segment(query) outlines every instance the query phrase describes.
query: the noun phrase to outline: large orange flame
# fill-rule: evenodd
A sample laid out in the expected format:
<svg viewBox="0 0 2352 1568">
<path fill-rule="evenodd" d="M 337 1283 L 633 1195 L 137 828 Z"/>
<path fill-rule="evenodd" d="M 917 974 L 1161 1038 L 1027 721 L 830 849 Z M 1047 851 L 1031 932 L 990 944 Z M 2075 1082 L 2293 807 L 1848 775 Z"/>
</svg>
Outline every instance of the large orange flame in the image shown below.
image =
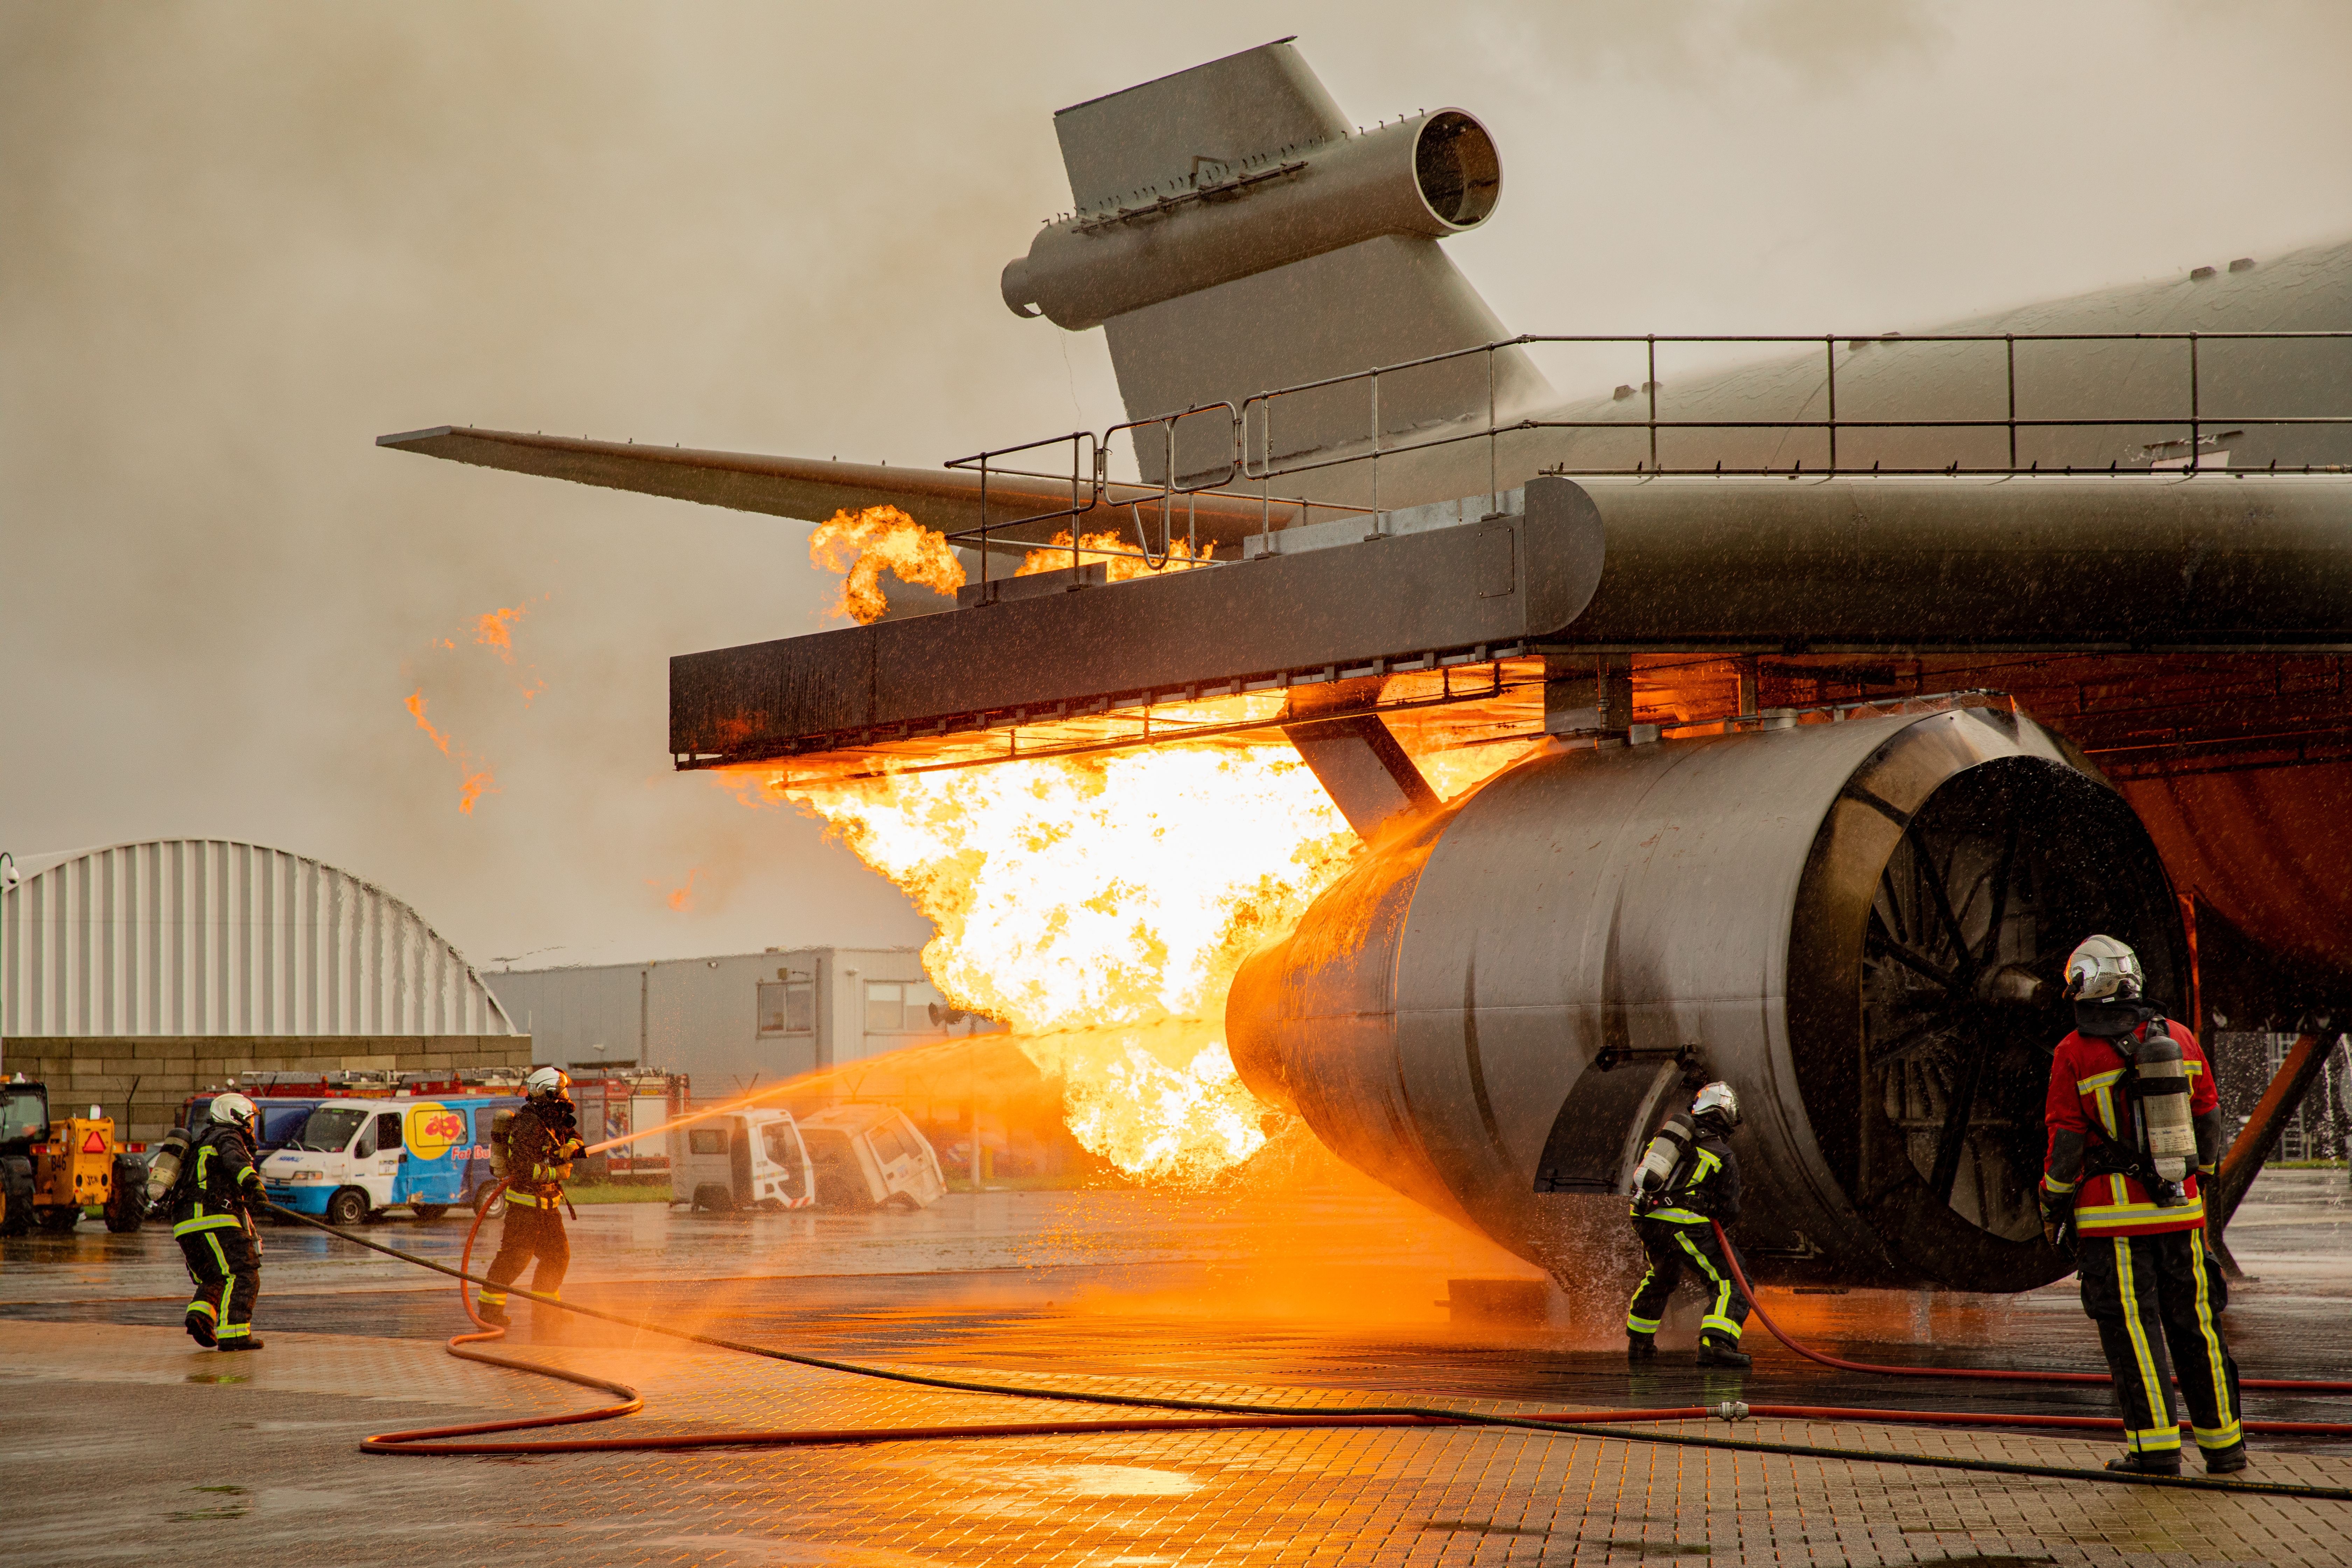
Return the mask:
<svg viewBox="0 0 2352 1568">
<path fill-rule="evenodd" d="M 886 569 L 904 582 L 928 586 L 947 595 L 965 584 L 965 571 L 943 534 L 925 527 L 896 507 L 885 504 L 866 508 L 854 514 L 843 510 L 817 527 L 810 540 L 811 561 L 823 569 L 845 574 L 834 614 L 867 625 L 881 616 L 887 607 L 879 579 Z"/>
<path fill-rule="evenodd" d="M 1251 1154 L 1265 1141 L 1265 1112 L 1236 1080 L 1223 1037 L 1223 1005 L 1235 969 L 1251 950 L 1289 929 L 1312 898 L 1350 865 L 1359 843 L 1326 794 L 1286 744 L 1173 745 L 1131 753 L 1024 761 L 856 782 L 807 784 L 740 772 L 726 779 L 750 800 L 790 801 L 819 815 L 860 858 L 901 887 L 938 930 L 922 954 L 928 973 L 956 1005 L 1010 1022 L 1030 1058 L 1065 1081 L 1067 1121 L 1082 1144 L 1137 1175 L 1184 1184 L 1204 1180 Z"/>
</svg>

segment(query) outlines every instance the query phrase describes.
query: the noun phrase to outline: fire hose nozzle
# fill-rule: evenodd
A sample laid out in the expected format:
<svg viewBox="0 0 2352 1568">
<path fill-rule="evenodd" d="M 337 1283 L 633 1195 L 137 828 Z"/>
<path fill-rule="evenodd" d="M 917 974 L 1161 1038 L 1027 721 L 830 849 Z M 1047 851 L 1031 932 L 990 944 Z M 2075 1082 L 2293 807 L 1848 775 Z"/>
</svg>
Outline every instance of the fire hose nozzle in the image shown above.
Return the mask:
<svg viewBox="0 0 2352 1568">
<path fill-rule="evenodd" d="M 1748 1417 L 1750 1411 L 1748 1403 L 1736 1401 L 1725 1401 L 1713 1407 L 1713 1415 L 1728 1423 L 1736 1423 Z"/>
</svg>

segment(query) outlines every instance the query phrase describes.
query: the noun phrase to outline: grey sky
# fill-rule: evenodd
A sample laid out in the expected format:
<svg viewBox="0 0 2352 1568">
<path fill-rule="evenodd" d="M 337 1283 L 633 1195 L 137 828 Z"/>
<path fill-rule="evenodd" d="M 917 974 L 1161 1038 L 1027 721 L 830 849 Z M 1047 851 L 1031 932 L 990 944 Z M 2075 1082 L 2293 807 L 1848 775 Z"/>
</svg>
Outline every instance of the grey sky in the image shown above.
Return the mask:
<svg viewBox="0 0 2352 1568">
<path fill-rule="evenodd" d="M 249 837 L 340 863 L 405 896 L 478 962 L 541 948 L 532 963 L 814 943 L 919 942 L 927 933 L 893 890 L 792 815 L 747 810 L 701 779 L 672 775 L 663 749 L 667 655 L 816 628 L 831 583 L 807 567 L 803 526 L 381 453 L 374 435 L 446 422 L 915 463 L 1119 416 L 1101 339 L 1014 319 L 997 300 L 996 271 L 1068 197 L 1048 119 L 1054 108 L 1288 33 L 1360 120 L 1456 102 L 1494 127 L 1507 169 L 1497 218 L 1450 248 L 1507 323 L 1545 331 L 1855 331 L 1906 326 L 2215 263 L 2352 231 L 2352 9 L 2338 5 L 1738 3 L 1227 5 L 1166 6 L 438 4 L 60 5 L 9 0 L 0 16 L 0 847 L 37 850 L 165 835 Z M 401 710 L 421 686 L 432 716 L 495 770 L 499 790 L 461 816 L 457 773 Z M 512 670 L 467 639 L 476 616 L 522 602 Z M 689 910 L 665 903 L 698 867 Z M 547 684 L 526 708 L 524 666 Z"/>
</svg>

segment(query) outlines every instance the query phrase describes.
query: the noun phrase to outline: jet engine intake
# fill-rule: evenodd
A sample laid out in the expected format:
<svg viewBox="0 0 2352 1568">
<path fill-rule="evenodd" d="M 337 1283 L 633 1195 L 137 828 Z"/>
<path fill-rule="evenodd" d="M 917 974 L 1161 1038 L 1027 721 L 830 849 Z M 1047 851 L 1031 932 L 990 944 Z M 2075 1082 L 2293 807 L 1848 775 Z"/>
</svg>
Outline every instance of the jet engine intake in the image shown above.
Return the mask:
<svg viewBox="0 0 2352 1568">
<path fill-rule="evenodd" d="M 2053 1046 L 2072 1026 L 2054 978 L 2075 942 L 2104 930 L 2136 945 L 2160 1002 L 2179 1008 L 2188 963 L 2177 907 L 2153 843 L 2126 802 L 2061 738 L 2006 707 L 1960 707 L 1766 731 L 1538 754 L 1363 863 L 1315 903 L 1294 935 L 1247 961 L 1228 1000 L 1228 1045 L 1251 1090 L 1297 1111 L 1343 1160 L 1573 1283 L 1589 1267 L 1597 1226 L 1623 1226 L 1633 1163 L 1701 1070 L 1735 1085 L 1746 1112 L 1733 1141 L 1748 1196 L 1737 1236 L 1764 1279 L 2015 1291 L 2057 1279 L 2069 1266 L 2042 1242 L 2034 1194 L 2045 1146 L 2042 1112 Z"/>
<path fill-rule="evenodd" d="M 1195 160 L 1196 170 L 1158 195 L 1143 194 L 1115 208 L 1080 213 L 1047 226 L 1002 275 L 1003 298 L 1016 315 L 1044 315 L 1066 330 L 1083 330 L 1139 309 L 1390 234 L 1442 237 L 1477 226 L 1492 214 L 1500 195 L 1500 155 L 1485 126 L 1463 110 L 1445 109 L 1339 140 L 1230 163 Z"/>
</svg>

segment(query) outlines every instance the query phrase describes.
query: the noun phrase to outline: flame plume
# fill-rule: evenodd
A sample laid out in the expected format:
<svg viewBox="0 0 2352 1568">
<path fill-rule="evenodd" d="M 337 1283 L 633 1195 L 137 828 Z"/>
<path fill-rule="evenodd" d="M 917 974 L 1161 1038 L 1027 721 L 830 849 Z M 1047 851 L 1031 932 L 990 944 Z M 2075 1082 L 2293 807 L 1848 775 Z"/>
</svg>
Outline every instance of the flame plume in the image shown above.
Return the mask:
<svg viewBox="0 0 2352 1568">
<path fill-rule="evenodd" d="M 922 953 L 926 971 L 954 1005 L 1008 1021 L 1032 1060 L 1066 1083 L 1066 1118 L 1080 1143 L 1134 1174 L 1186 1184 L 1207 1180 L 1264 1144 L 1263 1110 L 1235 1079 L 1223 1037 L 1223 1002 L 1234 971 L 1251 950 L 1288 930 L 1313 898 L 1352 863 L 1359 843 L 1323 790 L 1287 744 L 1246 746 L 1172 745 L 1133 753 L 1024 761 L 866 781 L 788 784 L 782 775 L 721 775 L 749 801 L 788 801 L 819 816 L 859 857 L 904 889 L 938 931 Z"/>
<path fill-rule="evenodd" d="M 834 615 L 867 625 L 882 616 L 887 606 L 879 579 L 886 569 L 904 582 L 928 586 L 947 595 L 965 584 L 965 571 L 943 534 L 922 526 L 897 507 L 885 504 L 866 508 L 854 514 L 843 510 L 817 527 L 810 540 L 811 561 L 824 570 L 845 574 Z"/>
<path fill-rule="evenodd" d="M 1081 534 L 1077 541 L 1078 563 L 1082 566 L 1098 562 L 1105 563 L 1108 583 L 1118 583 L 1152 574 L 1156 569 L 1136 553 L 1137 548 L 1114 531 Z M 1047 546 L 1029 551 L 1014 575 L 1024 576 L 1069 568 L 1071 564 L 1072 536 L 1068 530 L 1062 530 Z M 1207 563 L 1216 548 L 1213 540 L 1201 549 L 1197 556 L 1187 540 L 1171 539 L 1160 570 L 1184 570 Z"/>
</svg>

